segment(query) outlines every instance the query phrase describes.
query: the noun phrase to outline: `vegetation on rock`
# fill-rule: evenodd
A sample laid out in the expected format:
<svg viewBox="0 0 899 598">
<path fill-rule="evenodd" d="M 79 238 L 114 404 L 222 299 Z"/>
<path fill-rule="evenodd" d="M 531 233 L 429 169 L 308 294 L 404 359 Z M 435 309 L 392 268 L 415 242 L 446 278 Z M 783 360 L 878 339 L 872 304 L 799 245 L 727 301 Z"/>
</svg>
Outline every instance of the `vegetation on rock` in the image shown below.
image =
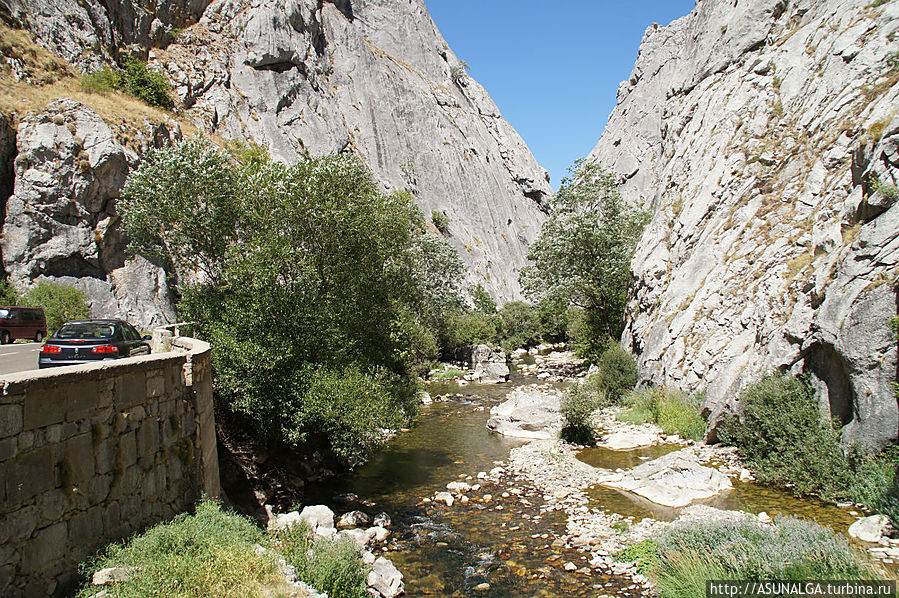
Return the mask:
<svg viewBox="0 0 899 598">
<path fill-rule="evenodd" d="M 345 465 L 356 465 L 385 438 L 383 430 L 399 426 L 415 409 L 415 373 L 420 364 L 436 358 L 437 334 L 442 314 L 460 305 L 458 282 L 462 266 L 452 248 L 425 228 L 422 215 L 407 193 L 381 194 L 367 170 L 352 156 L 311 157 L 289 167 L 250 152 L 239 163 L 208 142 L 196 138 L 148 154 L 139 169 L 129 176 L 119 208 L 135 250 L 164 259 L 177 273 L 182 317 L 199 322 L 200 333 L 212 343 L 218 404 L 247 423 L 258 439 L 285 443 L 291 447 L 329 447 Z"/>
<path fill-rule="evenodd" d="M 529 249 L 528 258 L 535 263 L 522 269 L 520 279 L 526 294 L 533 299 L 553 298 L 583 309 L 580 325 L 586 330 L 580 336 L 582 342 L 576 347 L 584 357 L 595 361 L 612 341 L 620 336 L 624 324 L 626 293 L 630 278 L 629 265 L 640 236 L 648 218 L 647 214 L 625 203 L 620 194 L 615 176 L 596 165 L 577 162 L 571 171 L 571 176 L 564 179 L 558 192 L 551 202 L 552 213 L 542 226 L 540 234 Z"/>
<path fill-rule="evenodd" d="M 155 71 L 149 69 L 146 62 L 135 59 L 128 59 L 120 70 L 105 66 L 95 72 L 82 76 L 81 85 L 84 91 L 95 93 L 111 93 L 117 90 L 133 96 L 152 106 L 158 106 L 164 108 L 171 108 L 173 104 L 170 85 L 166 77 L 163 73 Z"/>
</svg>

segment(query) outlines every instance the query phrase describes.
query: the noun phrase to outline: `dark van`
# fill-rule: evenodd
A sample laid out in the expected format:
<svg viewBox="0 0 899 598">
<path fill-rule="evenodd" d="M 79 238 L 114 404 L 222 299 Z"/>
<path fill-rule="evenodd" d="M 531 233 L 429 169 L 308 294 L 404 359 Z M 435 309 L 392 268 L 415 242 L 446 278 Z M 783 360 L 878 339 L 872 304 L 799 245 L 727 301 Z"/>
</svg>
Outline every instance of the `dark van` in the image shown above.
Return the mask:
<svg viewBox="0 0 899 598">
<path fill-rule="evenodd" d="M 11 306 L 0 306 L 0 344 L 8 344 L 17 339 L 32 339 L 36 342 L 41 342 L 47 334 L 47 329 L 45 316 L 42 308 L 31 308 Z"/>
</svg>

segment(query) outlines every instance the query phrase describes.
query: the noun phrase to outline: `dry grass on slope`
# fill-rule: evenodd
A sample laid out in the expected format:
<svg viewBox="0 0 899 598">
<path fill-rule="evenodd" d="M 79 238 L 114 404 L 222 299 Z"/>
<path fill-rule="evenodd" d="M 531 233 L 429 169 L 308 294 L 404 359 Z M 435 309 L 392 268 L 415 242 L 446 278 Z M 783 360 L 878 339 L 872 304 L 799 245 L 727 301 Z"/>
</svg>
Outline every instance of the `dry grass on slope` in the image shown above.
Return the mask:
<svg viewBox="0 0 899 598">
<path fill-rule="evenodd" d="M 110 125 L 128 125 L 141 129 L 145 128 L 147 122 L 158 124 L 173 120 L 178 121 L 184 133 L 191 133 L 196 129 L 187 121 L 170 112 L 149 106 L 137 99 L 118 92 L 94 93 L 83 90 L 81 84 L 81 73 L 61 59 L 37 44 L 29 32 L 19 29 L 14 29 L 0 23 L 0 113 L 9 116 L 14 122 L 26 113 L 44 109 L 49 103 L 63 97 L 71 98 L 87 106 L 96 112 Z"/>
</svg>

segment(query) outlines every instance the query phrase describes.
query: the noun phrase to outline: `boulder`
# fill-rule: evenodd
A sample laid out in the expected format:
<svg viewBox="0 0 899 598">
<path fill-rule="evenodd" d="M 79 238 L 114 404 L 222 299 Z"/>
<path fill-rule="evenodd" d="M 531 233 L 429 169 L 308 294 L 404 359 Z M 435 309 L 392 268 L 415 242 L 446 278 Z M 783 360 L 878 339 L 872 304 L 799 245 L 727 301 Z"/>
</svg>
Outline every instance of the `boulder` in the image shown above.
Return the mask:
<svg viewBox="0 0 899 598">
<path fill-rule="evenodd" d="M 94 573 L 92 577 L 92 585 L 106 585 L 125 582 L 130 580 L 136 572 L 141 569 L 137 567 L 120 567 L 115 567 L 105 568 Z"/>
<path fill-rule="evenodd" d="M 528 439 L 549 439 L 557 437 L 562 427 L 562 416 L 560 412 L 560 394 L 555 391 L 546 391 L 533 387 L 518 387 L 510 392 L 507 400 L 491 409 L 491 416 L 487 423 L 489 429 L 505 436 Z"/>
<path fill-rule="evenodd" d="M 858 520 L 850 526 L 848 532 L 850 536 L 861 541 L 871 543 L 879 543 L 889 526 L 889 520 L 887 516 L 883 515 L 873 515 Z"/>
<path fill-rule="evenodd" d="M 357 528 L 367 525 L 371 520 L 371 516 L 359 510 L 346 513 L 340 516 L 337 522 L 337 528 L 342 529 Z"/>
<path fill-rule="evenodd" d="M 376 591 L 384 598 L 394 598 L 404 593 L 405 590 L 402 573 L 395 567 L 391 561 L 383 557 L 378 557 L 372 565 L 372 568 L 368 575 L 367 582 L 368 586 Z"/>
<path fill-rule="evenodd" d="M 434 499 L 435 502 L 440 502 L 448 506 L 452 506 L 455 500 L 452 494 L 448 492 L 436 492 Z"/>
<path fill-rule="evenodd" d="M 728 477 L 714 469 L 701 465 L 692 449 L 684 449 L 679 451 L 670 453 L 622 473 L 613 474 L 600 480 L 601 484 L 610 488 L 632 492 L 658 505 L 676 508 L 683 507 L 697 501 L 711 498 L 733 487 Z"/>
<path fill-rule="evenodd" d="M 641 430 L 622 430 L 606 435 L 602 440 L 599 446 L 613 450 L 631 450 L 651 446 L 659 440 L 659 436 L 652 432 Z"/>
<path fill-rule="evenodd" d="M 320 528 L 327 530 L 335 527 L 334 513 L 331 509 L 323 505 L 305 506 L 299 514 L 299 519 L 305 522 L 311 532 L 317 533 Z"/>
</svg>

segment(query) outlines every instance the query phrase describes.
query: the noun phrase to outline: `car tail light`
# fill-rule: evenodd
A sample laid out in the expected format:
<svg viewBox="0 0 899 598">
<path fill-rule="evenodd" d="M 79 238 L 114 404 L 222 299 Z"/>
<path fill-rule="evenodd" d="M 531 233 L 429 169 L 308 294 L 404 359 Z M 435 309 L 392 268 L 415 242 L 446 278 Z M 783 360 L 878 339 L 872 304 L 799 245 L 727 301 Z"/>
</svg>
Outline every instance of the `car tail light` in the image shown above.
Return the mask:
<svg viewBox="0 0 899 598">
<path fill-rule="evenodd" d="M 94 347 L 90 350 L 94 353 L 104 353 L 102 354 L 118 353 L 118 347 L 115 345 L 103 345 L 101 346 Z"/>
<path fill-rule="evenodd" d="M 45 354 L 55 354 L 62 353 L 62 348 L 58 346 L 44 344 L 40 349 L 40 353 Z"/>
</svg>

